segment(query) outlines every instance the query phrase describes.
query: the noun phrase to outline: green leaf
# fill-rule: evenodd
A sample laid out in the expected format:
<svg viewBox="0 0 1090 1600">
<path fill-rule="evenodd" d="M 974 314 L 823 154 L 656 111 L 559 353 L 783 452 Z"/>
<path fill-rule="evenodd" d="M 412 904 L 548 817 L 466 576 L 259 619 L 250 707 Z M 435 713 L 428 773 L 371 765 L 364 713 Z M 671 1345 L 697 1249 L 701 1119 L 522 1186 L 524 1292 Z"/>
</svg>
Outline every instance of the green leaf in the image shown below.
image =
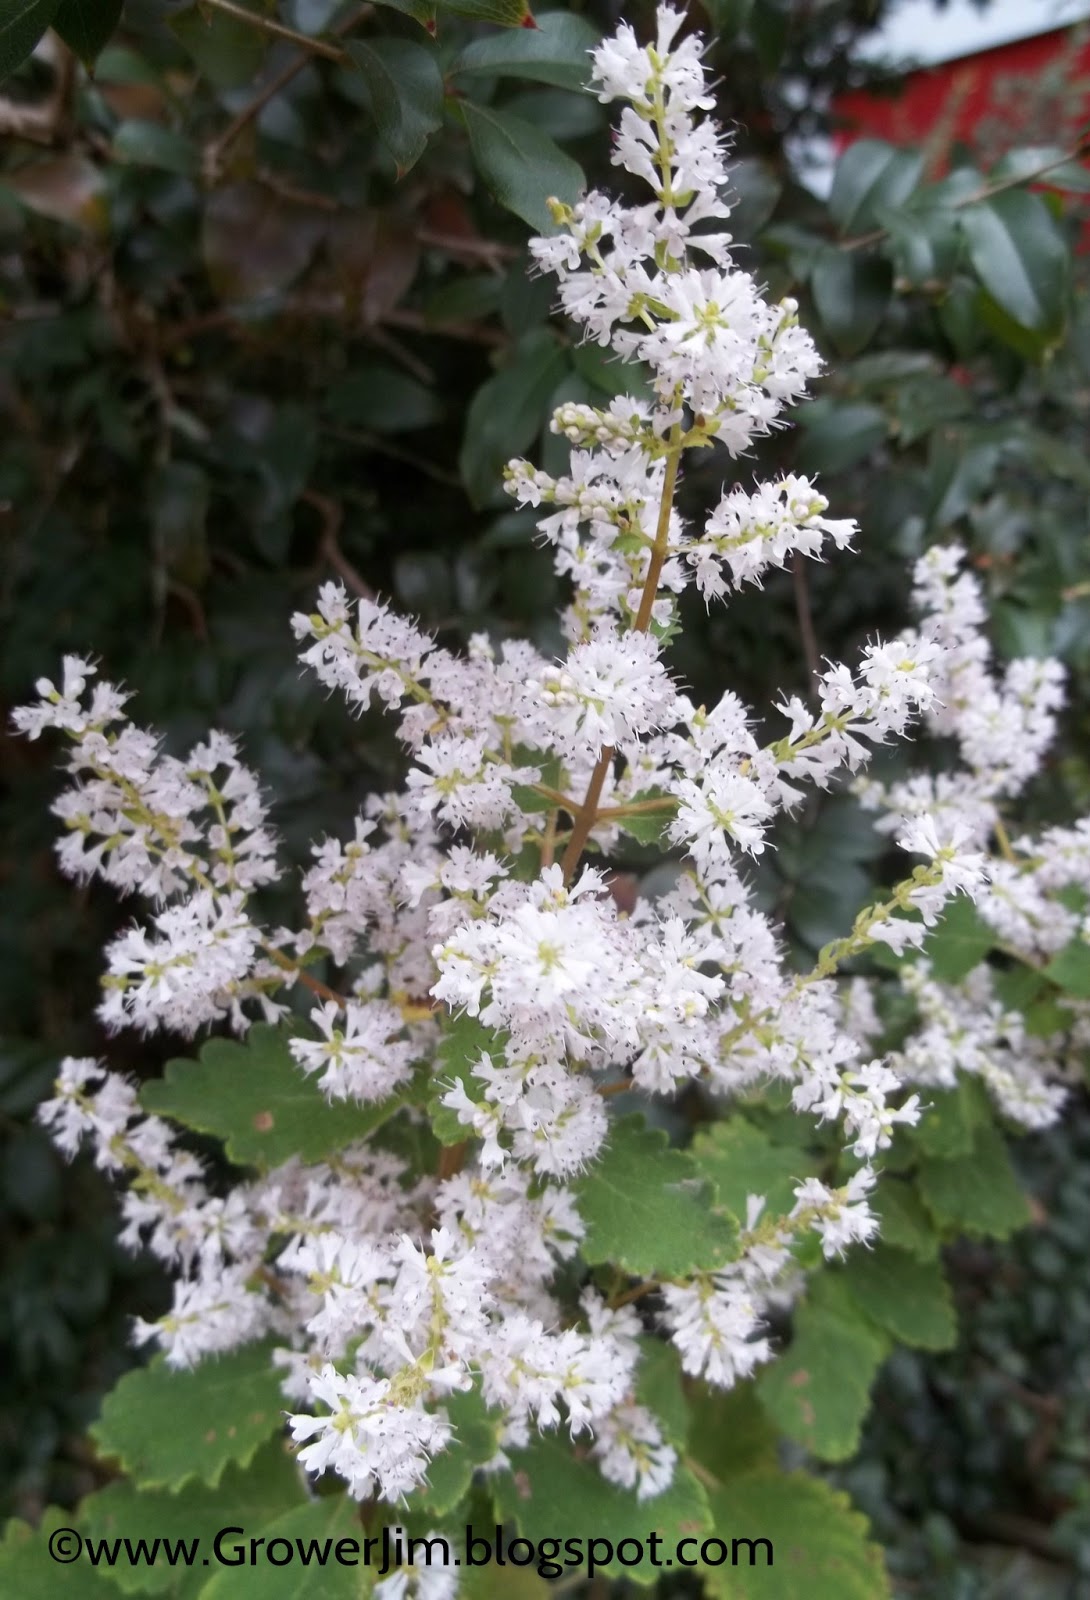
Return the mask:
<svg viewBox="0 0 1090 1600">
<path fill-rule="evenodd" d="M 914 1186 L 905 1181 L 883 1174 L 874 1192 L 871 1206 L 879 1220 L 879 1233 L 883 1242 L 908 1252 L 924 1262 L 936 1259 L 939 1251 L 939 1239 Z"/>
<path fill-rule="evenodd" d="M 910 288 L 932 287 L 946 282 L 954 271 L 960 251 L 960 237 L 957 227 L 957 213 L 950 209 L 917 209 L 910 207 L 897 212 L 880 208 L 877 222 L 887 230 L 888 239 L 883 246 L 893 265 L 898 285 Z"/>
<path fill-rule="evenodd" d="M 577 1207 L 587 1229 L 581 1251 L 587 1263 L 613 1262 L 635 1275 L 649 1276 L 661 1273 L 672 1276 L 719 1267 L 732 1258 L 737 1232 L 733 1221 L 714 1206 L 714 1194 L 690 1154 L 669 1147 L 663 1130 L 649 1128 L 638 1114 L 615 1121 L 605 1150 L 592 1169 L 573 1184 Z"/>
<path fill-rule="evenodd" d="M 628 816 L 619 816 L 616 820 L 621 831 L 647 846 L 662 846 L 666 838 L 668 828 L 676 813 L 676 803 L 669 807 Z M 630 803 L 634 805 L 649 801 L 662 801 L 670 799 L 666 791 L 659 789 L 647 789 L 633 795 Z"/>
<path fill-rule="evenodd" d="M 526 1450 L 508 1450 L 512 1470 L 496 1480 L 496 1507 L 501 1518 L 516 1524 L 520 1535 L 534 1541 L 551 1538 L 591 1540 L 605 1533 L 615 1550 L 624 1538 L 643 1542 L 645 1558 L 632 1567 L 614 1559 L 602 1565 L 602 1572 L 642 1587 L 653 1585 L 662 1574 L 647 1558 L 648 1533 L 658 1532 L 664 1549 L 672 1549 L 680 1538 L 710 1532 L 710 1520 L 703 1488 L 686 1468 L 678 1467 L 672 1485 L 659 1496 L 640 1502 L 635 1495 L 606 1481 L 592 1462 L 576 1458 L 570 1440 L 543 1436 Z"/>
<path fill-rule="evenodd" d="M 953 1090 L 927 1090 L 921 1119 L 910 1135 L 917 1147 L 926 1155 L 946 1159 L 969 1153 L 973 1147 L 980 1112 L 969 1081 L 962 1076 Z"/>
<path fill-rule="evenodd" d="M 117 1600 L 118 1589 L 82 1556 L 73 1561 L 70 1553 L 78 1550 L 73 1525 L 77 1518 L 71 1510 L 49 1507 L 44 1513 L 36 1530 L 15 1517 L 8 1521 L 0 1547 L 0 1594 L 9 1600 Z M 47 1544 L 52 1535 L 58 1541 L 51 1547 Z"/>
<path fill-rule="evenodd" d="M 589 53 L 600 41 L 599 31 L 583 18 L 572 13 L 559 11 L 538 15 L 536 28 L 494 34 L 472 41 L 457 57 L 448 72 L 451 77 L 480 75 L 520 77 L 572 90 L 582 90 L 586 85 L 590 71 Z"/>
<path fill-rule="evenodd" d="M 685 1449 L 689 1433 L 690 1419 L 681 1368 L 680 1356 L 676 1347 L 662 1339 L 643 1335 L 639 1340 L 641 1355 L 636 1382 L 636 1398 L 654 1414 L 662 1426 L 664 1437 L 681 1452 Z"/>
<path fill-rule="evenodd" d="M 564 354 L 550 331 L 538 328 L 525 335 L 512 349 L 510 362 L 477 390 L 469 407 L 458 466 L 471 499 L 479 507 L 501 493 L 502 470 L 508 460 L 528 448 L 540 430 L 545 403 L 565 369 Z"/>
<path fill-rule="evenodd" d="M 700 1174 L 715 1185 L 720 1203 L 742 1222 L 746 1218 L 748 1195 L 761 1195 L 766 1199 L 765 1215 L 772 1217 L 786 1215 L 794 1206 L 794 1187 L 818 1170 L 816 1163 L 797 1148 L 773 1144 L 764 1133 L 737 1113 L 696 1136 L 691 1152 Z"/>
<path fill-rule="evenodd" d="M 171 1370 L 160 1359 L 148 1367 L 128 1372 L 106 1397 L 100 1418 L 89 1431 L 102 1455 L 117 1459 L 138 1487 L 176 1490 L 195 1477 L 215 1488 L 232 1462 L 247 1464 L 261 1445 L 282 1426 L 283 1402 L 278 1375 L 271 1362 L 272 1341 L 263 1341 L 205 1361 L 193 1370 Z"/>
<path fill-rule="evenodd" d="M 889 422 L 883 409 L 867 403 L 835 404 L 823 401 L 812 402 L 799 410 L 798 418 L 804 432 L 799 452 L 800 471 L 831 473 L 844 471 L 871 455 L 885 440 Z"/>
<path fill-rule="evenodd" d="M 1058 146 L 1033 146 L 1008 150 L 989 172 L 989 182 L 1007 181 L 1016 178 L 1019 182 L 1031 181 L 1065 192 L 1090 193 L 1090 172 L 1076 161 L 1070 159 L 1070 151 Z"/>
<path fill-rule="evenodd" d="M 441 126 L 444 93 L 442 76 L 432 47 L 394 38 L 377 38 L 371 41 L 347 40 L 344 47 L 361 73 L 368 88 L 372 111 L 380 138 L 393 157 L 400 177 L 413 166 L 423 152 L 429 136 Z"/>
<path fill-rule="evenodd" d="M 222 1552 L 231 1559 L 237 1546 L 247 1555 L 250 1538 L 263 1539 L 266 1550 L 274 1539 L 285 1540 L 300 1553 L 292 1562 L 277 1566 L 264 1560 L 219 1570 L 200 1592 L 200 1600 L 364 1600 L 372 1591 L 377 1573 L 363 1562 L 365 1533 L 359 1521 L 359 1505 L 346 1494 L 330 1494 L 291 1510 L 256 1528 L 250 1523 L 236 1536 L 221 1540 Z M 229 1525 L 235 1519 L 224 1515 Z M 304 1551 L 310 1559 L 300 1559 Z"/>
<path fill-rule="evenodd" d="M 445 1145 L 459 1144 L 471 1136 L 471 1130 L 457 1118 L 455 1112 L 442 1104 L 442 1097 L 455 1082 L 461 1082 L 466 1088 L 470 1098 L 483 1098 L 483 1084 L 472 1075 L 483 1054 L 499 1059 L 502 1055 L 503 1036 L 466 1014 L 462 1014 L 447 1024 L 438 1048 L 438 1062 L 431 1080 L 428 1113 L 435 1136 Z"/>
<path fill-rule="evenodd" d="M 922 947 L 923 953 L 930 962 L 935 977 L 945 983 L 957 983 L 985 959 L 995 942 L 996 934 L 979 914 L 968 895 L 958 894 L 948 905 L 936 930 L 928 936 Z"/>
<path fill-rule="evenodd" d="M 11 75 L 31 54 L 50 25 L 58 9 L 59 0 L 8 0 L 0 21 L 0 81 Z"/>
<path fill-rule="evenodd" d="M 1030 1220 L 1029 1206 L 1015 1176 L 1002 1135 L 991 1122 L 977 1128 L 971 1153 L 950 1159 L 926 1158 L 919 1165 L 918 1182 L 924 1203 L 938 1223 L 952 1231 L 1004 1238 Z"/>
<path fill-rule="evenodd" d="M 794 1336 L 788 1350 L 762 1371 L 756 1385 L 763 1405 L 781 1430 L 821 1460 L 844 1461 L 856 1451 L 869 1404 L 870 1387 L 887 1350 L 887 1343 L 868 1322 L 823 1307 L 804 1303 L 796 1312 Z"/>
<path fill-rule="evenodd" d="M 904 1251 L 879 1243 L 872 1250 L 853 1252 L 842 1274 L 855 1302 L 864 1313 L 903 1344 L 927 1350 L 946 1350 L 956 1344 L 957 1324 L 952 1295 L 939 1260 L 922 1262 Z"/>
<path fill-rule="evenodd" d="M 504 27 L 533 29 L 536 23 L 525 0 L 439 0 L 439 9 L 478 21 L 485 22 Z"/>
<path fill-rule="evenodd" d="M 252 85 L 264 61 L 267 50 L 267 36 L 257 28 L 220 11 L 213 11 L 195 6 L 169 18 L 167 25 L 213 88 L 223 90 Z"/>
<path fill-rule="evenodd" d="M 844 1494 L 808 1474 L 763 1470 L 736 1478 L 708 1495 L 717 1534 L 732 1553 L 728 1564 L 702 1569 L 701 1576 L 708 1593 L 720 1600 L 886 1600 L 891 1591 L 881 1548 L 868 1539 L 868 1523 Z M 750 1541 L 768 1540 L 774 1554 L 774 1569 L 768 1571 L 767 1548 Z"/>
<path fill-rule="evenodd" d="M 320 1161 L 346 1145 L 365 1138 L 398 1110 L 405 1100 L 399 1095 L 373 1105 L 328 1100 L 314 1077 L 306 1075 L 291 1056 L 284 1030 L 260 1023 L 252 1028 L 245 1043 L 216 1037 L 204 1044 L 198 1061 L 179 1059 L 167 1063 L 162 1080 L 145 1083 L 139 1096 L 143 1108 L 224 1140 L 228 1158 L 240 1165 L 278 1166 L 297 1154 L 306 1162 Z"/>
<path fill-rule="evenodd" d="M 90 1541 L 144 1540 L 150 1554 L 156 1540 L 165 1541 L 156 1551 L 153 1565 L 118 1559 L 111 1570 L 111 1580 L 124 1593 L 173 1594 L 181 1581 L 180 1600 L 188 1600 L 202 1589 L 208 1577 L 199 1553 L 211 1554 L 216 1534 L 229 1522 L 250 1530 L 308 1501 L 299 1468 L 281 1441 L 265 1444 L 246 1469 L 230 1464 L 216 1488 L 192 1481 L 173 1493 L 164 1489 L 138 1490 L 128 1479 L 120 1479 L 82 1501 L 79 1510 L 80 1531 Z M 183 1552 L 200 1540 L 192 1569 Z"/>
<path fill-rule="evenodd" d="M 90 67 L 111 37 L 120 19 L 123 0 L 61 0 L 51 23 L 58 34 L 85 66 Z"/>
<path fill-rule="evenodd" d="M 323 409 L 338 422 L 382 433 L 409 432 L 431 426 L 441 419 L 442 410 L 435 390 L 411 375 L 384 364 L 368 364 L 349 373 L 335 382 L 323 397 Z"/>
<path fill-rule="evenodd" d="M 691 1417 L 689 1435 L 689 1452 L 716 1478 L 723 1481 L 751 1472 L 775 1467 L 778 1459 L 778 1440 L 767 1413 L 760 1404 L 754 1383 L 744 1382 L 727 1391 L 702 1384 L 693 1386 L 690 1392 Z"/>
<path fill-rule="evenodd" d="M 429 34 L 434 35 L 436 31 L 436 18 L 437 6 L 434 0 L 375 0 L 375 3 L 410 17 L 424 27 Z"/>
<path fill-rule="evenodd" d="M 184 135 L 155 122 L 137 119 L 130 119 L 120 124 L 114 135 L 111 154 L 118 162 L 170 171 L 183 176 L 195 176 L 199 169 L 199 154 L 193 141 Z"/>
<path fill-rule="evenodd" d="M 426 1485 L 412 1497 L 411 1505 L 420 1507 L 436 1517 L 443 1518 L 455 1507 L 468 1491 L 476 1467 L 492 1459 L 500 1448 L 499 1439 L 503 1429 L 503 1417 L 491 1415 L 475 1387 L 463 1393 L 452 1394 L 444 1404 L 454 1429 L 454 1436 L 449 1446 L 433 1459 L 429 1467 Z"/>
<path fill-rule="evenodd" d="M 473 157 L 484 182 L 499 204 L 522 219 L 537 233 L 552 234 L 556 226 L 546 203 L 551 197 L 573 204 L 585 187 L 583 171 L 555 142 L 532 125 L 511 114 L 497 111 L 466 100 L 460 103 Z"/>
<path fill-rule="evenodd" d="M 1076 938 L 1055 955 L 1044 969 L 1044 975 L 1066 993 L 1080 999 L 1090 999 L 1090 944 L 1080 938 Z"/>
<path fill-rule="evenodd" d="M 811 275 L 811 287 L 815 304 L 824 327 L 838 352 L 844 355 L 856 355 L 869 343 L 883 320 L 892 292 L 892 274 L 889 264 L 877 257 L 829 248 L 820 256 Z"/>
<path fill-rule="evenodd" d="M 981 283 L 1002 310 L 1019 326 L 1039 333 L 1058 334 L 1065 323 L 1069 290 L 1069 255 L 1062 235 L 1042 197 L 1014 188 L 960 212 L 959 223 L 968 245 L 969 258 Z"/>
<path fill-rule="evenodd" d="M 866 229 L 874 225 L 878 208 L 900 209 L 916 187 L 923 168 L 923 154 L 896 148 L 882 141 L 862 138 L 848 148 L 838 163 L 828 204 L 830 213 L 843 233 Z"/>
</svg>

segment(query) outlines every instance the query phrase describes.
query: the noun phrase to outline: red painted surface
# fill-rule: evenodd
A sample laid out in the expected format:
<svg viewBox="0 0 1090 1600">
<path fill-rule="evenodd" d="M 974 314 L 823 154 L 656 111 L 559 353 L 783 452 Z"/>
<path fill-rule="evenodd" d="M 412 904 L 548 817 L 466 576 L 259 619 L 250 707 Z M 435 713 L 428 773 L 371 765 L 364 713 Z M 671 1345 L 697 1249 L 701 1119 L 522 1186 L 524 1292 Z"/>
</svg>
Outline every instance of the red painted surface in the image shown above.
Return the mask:
<svg viewBox="0 0 1090 1600">
<path fill-rule="evenodd" d="M 835 103 L 836 115 L 846 126 L 837 137 L 842 145 L 863 134 L 901 144 L 916 143 L 926 138 L 940 122 L 954 140 L 972 141 L 972 134 L 984 117 L 1001 111 L 1002 99 L 996 95 L 998 80 L 1014 77 L 1031 78 L 1040 74 L 1063 53 L 1069 38 L 1063 30 L 1056 30 L 910 73 L 897 94 L 889 98 L 860 91 L 844 93 Z M 1090 74 L 1090 39 L 1075 56 L 1070 75 L 1079 79 Z M 1090 93 L 1083 111 L 1090 116 Z"/>
</svg>

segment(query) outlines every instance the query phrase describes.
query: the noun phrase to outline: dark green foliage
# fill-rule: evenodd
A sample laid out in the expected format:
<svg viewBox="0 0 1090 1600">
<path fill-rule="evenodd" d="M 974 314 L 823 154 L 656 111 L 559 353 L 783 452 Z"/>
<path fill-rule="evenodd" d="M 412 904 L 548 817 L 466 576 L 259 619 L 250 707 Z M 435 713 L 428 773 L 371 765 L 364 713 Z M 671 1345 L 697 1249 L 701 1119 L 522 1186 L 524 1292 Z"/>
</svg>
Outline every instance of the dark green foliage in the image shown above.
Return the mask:
<svg viewBox="0 0 1090 1600">
<path fill-rule="evenodd" d="M 521 0 L 396 0 L 355 24 L 350 9 L 298 4 L 265 8 L 347 58 L 310 57 L 213 9 L 131 0 L 112 39 L 87 0 L 12 0 L 0 22 L 0 72 L 28 102 L 49 89 L 48 67 L 27 57 L 50 21 L 96 76 L 78 75 L 47 145 L 12 139 L 0 175 L 0 311 L 7 321 L 0 395 L 0 521 L 5 533 L 3 699 L 14 704 L 66 649 L 88 651 L 140 692 L 139 713 L 179 748 L 213 722 L 238 733 L 273 796 L 288 855 L 301 862 L 313 836 L 346 829 L 363 795 L 392 781 L 397 752 L 377 716 L 354 723 L 300 682 L 287 622 L 323 579 L 338 573 L 393 598 L 455 644 L 481 628 L 554 646 L 558 588 L 529 516 L 509 511 L 497 474 L 514 452 L 563 460 L 543 424 L 550 403 L 607 398 L 630 378 L 550 320 L 551 288 L 526 276 L 527 228 L 548 226 L 546 199 L 610 177 L 603 108 L 578 94 L 587 45 L 616 19 L 605 6 L 541 14 L 529 30 Z M 776 293 L 796 293 L 830 363 L 816 396 L 739 476 L 816 471 L 838 514 L 861 521 L 860 553 L 741 594 L 710 614 L 690 595 L 673 666 L 709 705 L 728 682 L 758 706 L 805 687 L 808 669 L 904 622 L 904 562 L 936 538 L 962 538 L 989 587 L 999 655 L 1055 651 L 1072 673 L 1065 737 L 1031 803 L 1035 817 L 1064 819 L 1090 804 L 1086 433 L 1090 319 L 1070 283 L 1075 211 L 1055 190 L 979 192 L 1039 172 L 1050 152 L 1016 148 L 991 167 L 963 152 L 941 180 L 913 153 L 866 141 L 844 157 L 827 207 L 791 180 L 782 141 L 820 125 L 822 93 L 862 77 L 850 40 L 882 8 L 871 0 L 708 0 L 724 120 L 740 127 L 733 231 Z M 764 1392 L 768 1410 L 818 1453 L 836 1459 L 852 1450 L 872 1391 L 860 1458 L 842 1473 L 911 1593 L 952 1600 L 1063 1593 L 1050 1574 L 1087 1573 L 1086 1480 L 1090 1124 L 1081 1105 L 1067 1132 L 1030 1141 L 1021 1158 L 1045 1220 L 1007 1243 L 948 1241 L 987 1220 L 1000 1182 L 1006 1230 L 1023 1215 L 998 1132 L 959 1101 L 892 1156 L 879 1196 L 888 1247 L 911 1256 L 918 1297 L 887 1330 L 868 1319 L 882 1260 L 799 1314 L 796 1345 Z M 5 1345 L 0 1513 L 76 1501 L 103 1480 L 83 1436 L 126 1364 L 127 1317 L 160 1309 L 164 1286 L 116 1247 L 111 1195 L 84 1160 L 67 1170 L 30 1121 L 60 1054 L 105 1050 L 91 1018 L 101 944 L 129 915 L 102 893 L 75 896 L 51 866 L 51 756 L 5 739 L 3 959 L 0 964 L 3 1251 L 0 1263 L 0 1341 Z M 892 876 L 892 862 L 857 806 L 836 798 L 803 808 L 763 859 L 757 883 L 803 967 Z M 833 1166 L 828 1143 L 790 1154 L 767 1116 L 747 1143 L 781 1178 Z M 987 952 L 968 906 L 959 905 L 935 945 L 950 977 Z M 936 1226 L 963 1333 L 953 1354 L 886 1353 L 891 1335 L 937 1347 L 950 1333 Z M 122 1039 L 110 1053 L 156 1087 L 172 1045 Z M 789 1381 L 816 1352 L 829 1407 L 810 1424 Z M 721 465 L 691 469 L 683 498 L 693 512 L 720 491 Z M 1019 1516 L 1034 1526 L 1009 1591 L 987 1587 L 1019 1537 Z M 1046 976 L 1085 999 L 1085 962 L 1062 951 Z M 643 863 L 648 818 L 619 847 L 616 866 Z M 672 1513 L 700 1516 L 700 1490 L 686 1478 Z M 236 127 L 235 119 L 279 73 L 285 86 Z M 764 1456 L 745 1462 L 747 1493 L 759 1502 Z M 556 1503 L 585 1493 L 562 1463 Z M 1056 167 L 1047 180 L 1077 190 L 1084 169 Z M 820 1520 L 827 1502 L 811 1483 L 799 1503 Z M 724 1151 L 709 1140 L 702 1154 L 709 1180 Z M 1049 985 L 1025 1005 L 1057 1006 Z M 512 1506 L 530 1529 L 538 1508 Z"/>
</svg>

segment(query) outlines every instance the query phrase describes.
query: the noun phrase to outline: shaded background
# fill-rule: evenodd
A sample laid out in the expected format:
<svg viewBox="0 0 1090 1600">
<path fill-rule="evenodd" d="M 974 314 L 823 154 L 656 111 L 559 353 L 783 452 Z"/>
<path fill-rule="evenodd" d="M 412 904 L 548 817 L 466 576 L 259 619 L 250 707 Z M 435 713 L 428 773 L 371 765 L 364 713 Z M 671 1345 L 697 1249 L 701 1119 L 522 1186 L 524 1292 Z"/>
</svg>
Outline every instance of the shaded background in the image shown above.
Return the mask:
<svg viewBox="0 0 1090 1600">
<path fill-rule="evenodd" d="M 509 510 L 498 475 L 509 455 L 529 452 L 556 471 L 565 457 L 541 421 L 561 399 L 602 400 L 630 380 L 550 319 L 551 287 L 526 276 L 526 222 L 493 199 L 494 177 L 458 103 L 526 120 L 595 181 L 610 180 L 605 109 L 573 91 L 572 69 L 458 77 L 419 159 L 397 176 L 399 138 L 366 76 L 221 13 L 159 0 L 128 0 L 92 79 L 54 35 L 2 85 L 0 183 L 0 524 L 4 535 L 2 695 L 10 708 L 70 649 L 98 656 L 104 672 L 139 690 L 136 714 L 180 747 L 213 723 L 238 734 L 271 795 L 288 859 L 304 861 L 312 838 L 346 828 L 366 792 L 397 782 L 397 751 L 378 718 L 350 722 L 299 676 L 287 620 L 328 575 L 391 598 L 456 645 L 481 628 L 555 647 L 558 586 L 529 516 Z M 1086 30 L 1057 31 L 1029 77 L 1010 56 L 987 73 L 988 98 L 967 122 L 949 74 L 930 79 L 930 124 L 896 122 L 922 83 L 875 62 L 883 0 L 710 0 L 694 21 L 710 33 L 722 118 L 736 130 L 739 258 L 778 294 L 795 292 L 830 364 L 812 402 L 739 475 L 794 468 L 818 473 L 838 515 L 855 515 L 863 530 L 857 556 L 774 579 L 709 614 L 690 596 L 673 666 L 701 699 L 733 686 L 762 711 L 778 692 L 803 689 L 809 668 L 905 621 L 906 561 L 934 539 L 962 538 L 989 588 L 999 653 L 1057 652 L 1072 674 L 1066 725 L 1030 813 L 1064 819 L 1090 809 L 1090 580 L 1085 443 L 1090 403 L 1090 328 L 1084 292 Z M 872 1518 L 905 1596 L 1089 1596 L 1090 1119 L 1082 1096 L 1061 1131 L 1022 1141 L 1016 1155 L 1036 1198 L 1036 1225 L 1008 1247 L 967 1243 L 954 1254 L 963 1339 L 949 1356 L 897 1353 L 884 1368 L 860 1457 L 838 1476 Z M 82 1431 L 127 1363 L 127 1319 L 165 1303 L 155 1266 L 117 1250 L 111 1192 L 84 1159 L 65 1168 L 31 1120 L 61 1054 L 107 1051 L 93 1020 L 101 945 L 128 913 L 97 886 L 77 892 L 53 868 L 52 754 L 4 736 L 0 998 L 0 1515 L 73 1502 L 102 1479 Z M 836 797 L 787 827 L 760 886 L 802 963 L 850 920 L 887 868 L 853 806 Z M 296 30 L 415 48 L 424 1 L 386 9 L 286 0 L 259 13 Z M 517 13 L 520 0 L 473 0 L 438 17 L 446 61 Z M 1005 278 L 960 217 L 984 188 L 1018 270 Z M 108 1051 L 140 1077 L 157 1074 L 170 1047 L 121 1036 Z M 682 510 L 719 494 L 722 465 L 690 469 Z M 615 6 L 570 8 L 598 32 L 616 25 Z M 515 175 L 515 211 L 541 204 L 529 174 Z M 851 143 L 861 130 L 895 136 L 901 148 Z M 623 12 L 646 27 L 648 6 Z"/>
</svg>

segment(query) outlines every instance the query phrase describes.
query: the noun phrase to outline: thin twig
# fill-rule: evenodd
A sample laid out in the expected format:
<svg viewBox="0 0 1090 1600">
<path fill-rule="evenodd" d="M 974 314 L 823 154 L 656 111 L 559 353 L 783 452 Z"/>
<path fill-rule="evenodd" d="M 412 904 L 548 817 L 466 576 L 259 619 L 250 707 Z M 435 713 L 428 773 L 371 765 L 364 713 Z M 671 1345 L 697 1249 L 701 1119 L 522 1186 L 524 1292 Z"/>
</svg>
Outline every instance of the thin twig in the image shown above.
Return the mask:
<svg viewBox="0 0 1090 1600">
<path fill-rule="evenodd" d="M 319 548 L 321 555 L 342 578 L 350 589 L 360 597 L 373 601 L 376 593 L 366 582 L 340 548 L 339 533 L 343 518 L 343 512 L 339 504 L 327 496 L 311 489 L 304 489 L 299 498 L 319 512 L 323 525 Z"/>
<path fill-rule="evenodd" d="M 800 638 L 813 691 L 814 681 L 820 674 L 821 662 L 813 621 L 807 572 L 804 558 L 801 552 L 795 551 L 791 564 L 796 614 Z"/>
<path fill-rule="evenodd" d="M 303 50 L 282 68 L 234 118 L 225 130 L 207 148 L 205 154 L 205 168 L 213 181 L 225 153 L 238 137 L 261 113 L 267 104 L 286 88 L 310 63 L 313 54 L 308 50 Z M 371 13 L 373 7 L 369 4 L 360 7 L 356 12 L 333 27 L 330 31 L 337 36 L 343 36 Z"/>
<path fill-rule="evenodd" d="M 285 39 L 305 51 L 340 64 L 351 65 L 351 57 L 336 47 L 304 34 L 229 0 L 202 0 L 203 4 L 221 12 L 274 37 Z"/>
<path fill-rule="evenodd" d="M 1028 186 L 1063 165 L 1078 160 L 1090 150 L 1090 138 L 1083 137 L 1075 145 L 1061 156 L 1028 173 L 1012 177 L 981 188 L 953 202 L 947 209 L 958 211 L 983 202 L 1011 189 Z M 848 251 L 865 248 L 880 242 L 889 234 L 889 228 L 881 227 L 864 234 L 838 242 L 839 250 Z"/>
</svg>

